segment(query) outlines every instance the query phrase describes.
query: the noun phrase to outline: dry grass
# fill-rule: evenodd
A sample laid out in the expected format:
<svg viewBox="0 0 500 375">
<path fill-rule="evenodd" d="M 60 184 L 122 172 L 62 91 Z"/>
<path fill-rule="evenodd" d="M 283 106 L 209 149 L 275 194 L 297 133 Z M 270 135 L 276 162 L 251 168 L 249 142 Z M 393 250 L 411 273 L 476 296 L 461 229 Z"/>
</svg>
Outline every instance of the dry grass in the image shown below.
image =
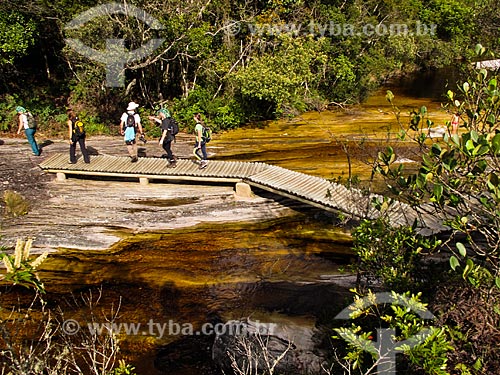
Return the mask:
<svg viewBox="0 0 500 375">
<path fill-rule="evenodd" d="M 29 204 L 23 196 L 18 193 L 11 190 L 6 190 L 3 195 L 3 199 L 5 204 L 5 210 L 7 216 L 15 217 L 25 215 L 29 212 Z"/>
</svg>

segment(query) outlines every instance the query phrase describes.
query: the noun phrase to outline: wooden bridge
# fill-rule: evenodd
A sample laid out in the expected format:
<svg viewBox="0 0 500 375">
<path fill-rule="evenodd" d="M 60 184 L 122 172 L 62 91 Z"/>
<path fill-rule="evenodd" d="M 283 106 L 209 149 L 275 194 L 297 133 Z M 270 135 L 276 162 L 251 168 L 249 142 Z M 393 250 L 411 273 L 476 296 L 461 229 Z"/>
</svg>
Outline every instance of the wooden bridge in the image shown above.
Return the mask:
<svg viewBox="0 0 500 375">
<path fill-rule="evenodd" d="M 169 168 L 167 160 L 160 158 L 139 158 L 138 162 L 132 164 L 129 157 L 123 157 L 104 155 L 93 156 L 89 164 L 84 163 L 81 159 L 75 164 L 68 164 L 68 154 L 54 154 L 41 163 L 40 167 L 47 172 L 56 173 L 59 180 L 65 180 L 67 175 L 75 175 L 130 178 L 137 179 L 143 184 L 147 184 L 151 180 L 168 180 L 174 182 L 190 181 L 224 183 L 236 183 L 243 182 L 251 186 L 261 189 L 329 211 L 351 216 L 358 219 L 375 219 L 380 213 L 374 209 L 371 203 L 373 199 L 383 200 L 382 196 L 373 194 L 369 196 L 356 189 L 348 189 L 344 186 L 321 178 L 262 163 L 234 161 L 222 161 L 210 160 L 206 169 L 199 169 L 197 164 L 187 159 L 177 160 L 177 168 Z M 417 217 L 426 234 L 439 232 L 446 229 L 432 214 L 423 211 L 418 212 L 406 204 L 400 202 L 396 202 L 388 208 L 389 218 L 394 225 L 411 225 Z"/>
</svg>

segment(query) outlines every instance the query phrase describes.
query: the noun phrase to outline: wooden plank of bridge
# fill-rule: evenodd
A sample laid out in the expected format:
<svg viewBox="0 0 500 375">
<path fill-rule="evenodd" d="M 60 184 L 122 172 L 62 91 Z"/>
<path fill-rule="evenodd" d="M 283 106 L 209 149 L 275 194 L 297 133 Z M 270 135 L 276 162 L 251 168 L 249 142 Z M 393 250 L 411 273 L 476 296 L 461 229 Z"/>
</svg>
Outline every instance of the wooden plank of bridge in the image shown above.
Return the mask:
<svg viewBox="0 0 500 375">
<path fill-rule="evenodd" d="M 251 163 L 236 161 L 209 161 L 208 167 L 200 170 L 197 164 L 188 159 L 178 160 L 176 168 L 168 168 L 168 160 L 159 158 L 141 158 L 135 163 L 131 163 L 130 158 L 105 155 L 92 156 L 91 163 L 87 164 L 80 160 L 75 164 L 68 164 L 68 154 L 55 154 L 39 165 L 45 171 L 57 174 L 57 180 L 64 181 L 68 175 L 74 175 L 112 177 L 126 177 L 139 179 L 140 183 L 146 185 L 152 180 L 187 181 L 230 183 L 245 182 L 252 186 L 329 211 L 343 213 L 359 219 L 367 218 L 374 219 L 380 214 L 372 205 L 372 199 L 382 201 L 385 197 L 378 195 L 367 195 L 357 189 L 348 189 L 344 186 L 322 178 L 263 163 Z M 389 208 L 387 213 L 393 225 L 412 225 L 415 219 L 421 219 L 429 233 L 433 233 L 448 229 L 442 225 L 440 220 L 423 209 L 420 213 L 404 203 L 395 201 Z"/>
<path fill-rule="evenodd" d="M 66 176 L 70 175 L 135 178 L 145 184 L 151 180 L 196 181 L 206 182 L 237 183 L 250 174 L 259 172 L 269 167 L 263 163 L 246 163 L 238 161 L 209 161 L 209 167 L 199 170 L 199 165 L 188 159 L 177 160 L 177 168 L 169 168 L 168 160 L 160 158 L 141 158 L 135 163 L 131 163 L 130 158 L 105 155 L 92 156 L 91 163 L 87 164 L 80 160 L 74 164 L 68 163 L 68 156 L 64 154 L 55 154 L 40 164 L 40 168 L 48 172 Z"/>
</svg>

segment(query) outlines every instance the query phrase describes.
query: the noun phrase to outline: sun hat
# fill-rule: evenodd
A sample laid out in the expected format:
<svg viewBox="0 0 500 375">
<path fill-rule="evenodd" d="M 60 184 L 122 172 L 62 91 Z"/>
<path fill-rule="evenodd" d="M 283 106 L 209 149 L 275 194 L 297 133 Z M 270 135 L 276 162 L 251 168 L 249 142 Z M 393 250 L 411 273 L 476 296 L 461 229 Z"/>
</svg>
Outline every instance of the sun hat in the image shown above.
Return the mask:
<svg viewBox="0 0 500 375">
<path fill-rule="evenodd" d="M 132 101 L 133 102 L 129 102 L 127 109 L 127 111 L 132 111 L 139 107 L 139 104 L 136 103 Z"/>
<path fill-rule="evenodd" d="M 26 112 L 26 109 L 25 108 L 21 106 L 17 106 L 16 108 L 16 112 L 18 113 L 22 113 Z"/>
<path fill-rule="evenodd" d="M 160 109 L 157 112 L 157 114 L 162 113 L 168 118 L 169 117 L 171 117 L 170 112 L 169 113 L 168 109 L 164 108 Z"/>
</svg>

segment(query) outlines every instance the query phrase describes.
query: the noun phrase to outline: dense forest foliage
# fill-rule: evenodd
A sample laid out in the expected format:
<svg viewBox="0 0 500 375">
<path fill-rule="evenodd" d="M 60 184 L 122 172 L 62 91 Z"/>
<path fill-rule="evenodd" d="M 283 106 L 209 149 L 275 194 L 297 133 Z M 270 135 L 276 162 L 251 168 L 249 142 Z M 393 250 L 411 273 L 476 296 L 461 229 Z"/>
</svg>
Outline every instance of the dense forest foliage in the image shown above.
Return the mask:
<svg viewBox="0 0 500 375">
<path fill-rule="evenodd" d="M 437 68 L 468 58 L 466 50 L 478 42 L 493 50 L 498 49 L 500 6 L 495 0 L 404 0 L 400 1 L 320 0 L 280 0 L 258 1 L 194 0 L 189 2 L 156 0 L 109 3 L 89 0 L 26 0 L 0 3 L 0 116 L 0 130 L 8 130 L 15 105 L 22 104 L 38 114 L 43 124 L 63 122 L 67 106 L 76 109 L 87 119 L 92 131 L 106 133 L 129 100 L 140 102 L 143 111 L 150 111 L 167 105 L 186 126 L 194 113 L 200 110 L 215 129 L 229 129 L 251 121 L 291 115 L 310 109 L 322 109 L 330 105 L 362 101 L 371 90 L 393 76 L 416 70 Z M 110 55 L 117 59 L 123 85 L 114 87 L 105 79 Z M 130 53 L 158 39 L 158 48 L 135 58 Z M 124 56 L 113 55 L 109 41 L 118 39 Z M 95 12 L 73 28 L 70 23 L 86 12 Z M 95 10 L 107 4 L 121 7 L 122 12 Z M 80 41 L 80 47 L 70 44 L 69 40 Z M 94 50 L 95 57 L 89 57 L 89 50 Z"/>
</svg>

